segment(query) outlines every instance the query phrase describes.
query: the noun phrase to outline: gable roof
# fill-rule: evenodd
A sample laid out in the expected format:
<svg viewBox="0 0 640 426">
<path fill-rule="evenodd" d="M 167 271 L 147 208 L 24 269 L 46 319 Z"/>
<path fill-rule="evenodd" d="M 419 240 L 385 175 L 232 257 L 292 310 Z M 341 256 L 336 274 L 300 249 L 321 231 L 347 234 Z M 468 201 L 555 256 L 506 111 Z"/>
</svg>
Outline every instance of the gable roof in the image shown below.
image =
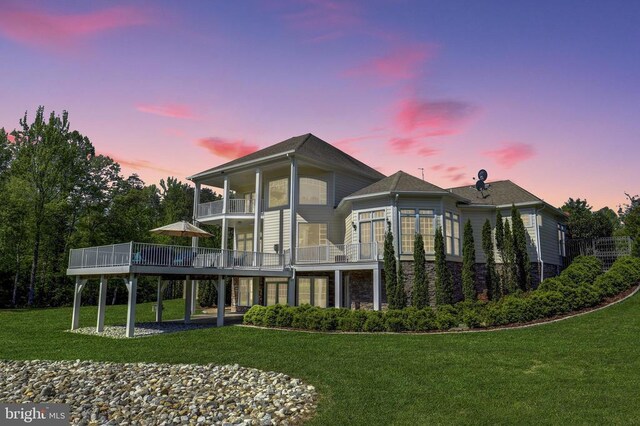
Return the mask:
<svg viewBox="0 0 640 426">
<path fill-rule="evenodd" d="M 541 199 L 513 182 L 509 180 L 489 182 L 490 186 L 488 190 L 484 191 L 484 195 L 475 189 L 475 186 L 467 185 L 448 189 L 454 193 L 469 200 L 469 204 L 492 205 L 498 206 L 501 205 L 507 205 L 521 203 L 533 203 L 537 202 L 544 203 L 544 200 Z"/>
<path fill-rule="evenodd" d="M 345 198 L 350 198 L 376 194 L 401 192 L 446 193 L 446 190 L 428 182 L 415 177 L 402 171 L 399 171 L 394 174 L 357 191 Z"/>
<path fill-rule="evenodd" d="M 250 163 L 258 162 L 290 154 L 295 154 L 308 159 L 346 169 L 365 176 L 372 179 L 378 179 L 385 178 L 383 174 L 310 133 L 293 137 L 260 150 L 191 176 L 188 179 L 201 177 L 224 170 Z"/>
</svg>

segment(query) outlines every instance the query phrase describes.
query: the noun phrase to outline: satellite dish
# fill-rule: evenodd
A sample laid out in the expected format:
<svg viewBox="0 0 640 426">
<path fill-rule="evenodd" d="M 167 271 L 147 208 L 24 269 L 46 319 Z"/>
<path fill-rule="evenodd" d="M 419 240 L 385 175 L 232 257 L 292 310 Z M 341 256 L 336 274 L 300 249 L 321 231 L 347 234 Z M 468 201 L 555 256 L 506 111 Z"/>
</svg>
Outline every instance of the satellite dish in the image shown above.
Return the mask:
<svg viewBox="0 0 640 426">
<path fill-rule="evenodd" d="M 487 179 L 488 175 L 487 171 L 485 169 L 481 169 L 478 173 L 478 179 L 483 182 Z"/>
<path fill-rule="evenodd" d="M 475 185 L 476 189 L 476 190 L 481 191 L 486 189 L 486 186 L 483 180 L 477 180 Z"/>
<path fill-rule="evenodd" d="M 480 169 L 477 175 L 478 179 L 475 185 L 476 190 L 482 193 L 484 199 L 485 197 L 483 191 L 489 189 L 490 185 L 486 184 L 485 183 L 486 178 L 487 180 L 488 175 L 487 171 L 484 169 Z"/>
</svg>

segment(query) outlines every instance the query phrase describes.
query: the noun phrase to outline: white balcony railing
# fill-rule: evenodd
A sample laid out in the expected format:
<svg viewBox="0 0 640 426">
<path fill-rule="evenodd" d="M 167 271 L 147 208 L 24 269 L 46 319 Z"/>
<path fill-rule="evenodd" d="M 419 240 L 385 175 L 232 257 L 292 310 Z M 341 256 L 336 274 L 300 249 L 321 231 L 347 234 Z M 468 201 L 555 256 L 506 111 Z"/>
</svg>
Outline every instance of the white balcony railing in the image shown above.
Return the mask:
<svg viewBox="0 0 640 426">
<path fill-rule="evenodd" d="M 78 249 L 71 249 L 69 260 L 69 269 L 77 269 L 124 266 L 147 266 L 234 269 L 283 270 L 288 266 L 285 255 L 274 253 L 248 252 L 210 248 L 154 244 L 133 242 L 128 243 Z"/>
<path fill-rule="evenodd" d="M 255 211 L 255 200 L 237 199 L 227 199 L 227 214 L 253 214 Z M 224 203 L 223 200 L 216 200 L 216 201 L 205 203 L 198 205 L 198 218 L 204 217 L 220 215 L 223 213 L 223 207 Z"/>
<path fill-rule="evenodd" d="M 381 260 L 383 251 L 380 243 L 361 243 L 359 244 L 341 244 L 335 245 L 331 244 L 323 246 L 301 247 L 296 248 L 295 264 L 315 264 L 367 262 Z"/>
</svg>

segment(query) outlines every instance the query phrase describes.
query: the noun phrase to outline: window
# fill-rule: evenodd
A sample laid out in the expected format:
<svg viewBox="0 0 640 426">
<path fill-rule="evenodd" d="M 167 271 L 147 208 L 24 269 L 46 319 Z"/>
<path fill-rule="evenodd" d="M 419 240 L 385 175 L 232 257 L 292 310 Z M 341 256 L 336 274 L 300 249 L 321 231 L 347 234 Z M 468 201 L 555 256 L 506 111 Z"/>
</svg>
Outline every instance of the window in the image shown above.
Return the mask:
<svg viewBox="0 0 640 426">
<path fill-rule="evenodd" d="M 298 279 L 298 305 L 307 304 L 320 307 L 327 307 L 328 303 L 328 279 L 325 277 L 302 277 Z"/>
<path fill-rule="evenodd" d="M 360 212 L 358 215 L 359 222 L 358 227 L 359 231 L 360 255 L 360 259 L 370 259 L 374 254 L 374 243 L 378 244 L 378 253 L 381 253 L 381 246 L 384 242 L 385 228 L 385 210 L 374 210 L 376 211 Z"/>
<path fill-rule="evenodd" d="M 280 278 L 265 278 L 265 295 L 265 304 L 269 306 L 277 304 L 287 304 L 287 296 L 288 282 L 284 281 Z"/>
<path fill-rule="evenodd" d="M 289 200 L 289 193 L 288 178 L 284 178 L 276 180 L 270 181 L 268 189 L 269 191 L 269 208 L 284 206 L 288 204 Z"/>
<path fill-rule="evenodd" d="M 557 226 L 558 232 L 558 243 L 559 255 L 563 257 L 567 256 L 566 255 L 566 245 L 565 247 L 566 239 L 566 226 L 562 224 L 558 224 Z"/>
<path fill-rule="evenodd" d="M 306 177 L 301 177 L 299 180 L 299 203 L 309 205 L 327 205 L 327 184 L 325 181 L 318 179 Z"/>
<path fill-rule="evenodd" d="M 532 219 L 532 215 L 527 213 L 528 214 L 521 214 L 521 219 L 523 223 L 524 227 L 532 227 L 533 223 Z"/>
<path fill-rule="evenodd" d="M 460 228 L 459 215 L 451 212 L 446 212 L 445 217 L 445 221 L 446 243 L 447 254 L 458 256 L 460 255 Z"/>
<path fill-rule="evenodd" d="M 401 254 L 412 254 L 414 245 L 415 234 L 420 233 L 423 237 L 425 253 L 434 253 L 434 243 L 436 223 L 435 214 L 434 210 L 428 209 L 421 209 L 417 210 L 411 209 L 403 209 L 400 211 L 401 237 Z"/>
<path fill-rule="evenodd" d="M 253 305 L 253 278 L 240 278 L 238 288 L 238 295 L 237 306 L 244 306 L 248 307 Z"/>
<path fill-rule="evenodd" d="M 298 247 L 323 246 L 327 244 L 327 223 L 298 223 Z"/>
<path fill-rule="evenodd" d="M 247 232 L 243 233 L 237 233 L 237 243 L 236 250 L 239 251 L 253 252 L 253 232 Z"/>
</svg>

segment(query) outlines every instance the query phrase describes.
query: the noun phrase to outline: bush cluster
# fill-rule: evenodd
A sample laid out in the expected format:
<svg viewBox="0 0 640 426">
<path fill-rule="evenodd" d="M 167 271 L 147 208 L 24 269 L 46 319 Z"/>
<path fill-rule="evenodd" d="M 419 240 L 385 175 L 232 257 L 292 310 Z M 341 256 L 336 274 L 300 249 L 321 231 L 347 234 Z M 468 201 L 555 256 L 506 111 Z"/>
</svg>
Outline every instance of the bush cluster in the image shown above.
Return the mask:
<svg viewBox="0 0 640 426">
<path fill-rule="evenodd" d="M 453 329 L 457 327 L 468 328 L 479 328 L 527 322 L 562 314 L 599 304 L 606 298 L 620 293 L 640 281 L 640 258 L 620 257 L 604 275 L 600 261 L 593 257 L 579 257 L 557 277 L 544 280 L 537 290 L 508 295 L 497 301 L 467 301 L 451 305 L 441 305 L 434 309 L 430 307 L 419 309 L 413 307 L 380 311 L 321 308 L 304 305 L 297 307 L 278 305 L 266 307 L 255 305 L 244 315 L 244 323 L 258 326 L 291 328 L 324 331 L 401 332 L 405 331 L 418 332 Z"/>
</svg>

